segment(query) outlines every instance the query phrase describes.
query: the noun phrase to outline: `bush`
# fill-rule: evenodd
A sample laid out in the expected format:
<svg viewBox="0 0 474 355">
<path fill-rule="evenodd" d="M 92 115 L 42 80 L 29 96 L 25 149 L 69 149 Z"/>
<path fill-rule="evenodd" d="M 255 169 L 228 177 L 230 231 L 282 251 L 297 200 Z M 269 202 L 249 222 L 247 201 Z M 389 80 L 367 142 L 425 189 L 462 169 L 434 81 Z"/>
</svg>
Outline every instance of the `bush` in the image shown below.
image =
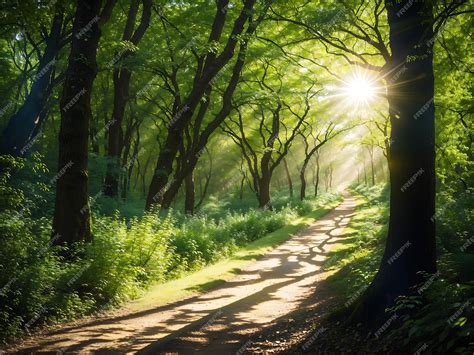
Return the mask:
<svg viewBox="0 0 474 355">
<path fill-rule="evenodd" d="M 11 339 L 36 326 L 51 322 L 64 321 L 83 316 L 117 304 L 135 296 L 150 284 L 172 279 L 232 255 L 237 249 L 282 227 L 298 216 L 337 198 L 337 194 L 327 194 L 319 200 L 281 204 L 273 211 L 267 210 L 226 211 L 218 213 L 208 206 L 212 216 L 202 214 L 190 217 L 171 211 L 164 215 L 153 212 L 148 212 L 128 220 L 116 211 L 111 217 L 92 212 L 93 242 L 75 245 L 73 261 L 63 259 L 60 246 L 52 246 L 50 217 L 35 217 L 32 211 L 40 211 L 44 202 L 42 195 L 50 195 L 49 187 L 42 183 L 35 187 L 29 185 L 26 194 L 20 187 L 21 183 L 11 184 L 11 172 L 15 170 L 15 176 L 28 174 L 29 169 L 46 171 L 40 162 L 29 166 L 24 160 L 2 157 L 0 164 L 6 167 L 0 177 L 0 232 L 2 246 L 0 250 L 0 326 L 1 340 Z M 218 209 L 228 203 L 221 202 Z"/>
</svg>

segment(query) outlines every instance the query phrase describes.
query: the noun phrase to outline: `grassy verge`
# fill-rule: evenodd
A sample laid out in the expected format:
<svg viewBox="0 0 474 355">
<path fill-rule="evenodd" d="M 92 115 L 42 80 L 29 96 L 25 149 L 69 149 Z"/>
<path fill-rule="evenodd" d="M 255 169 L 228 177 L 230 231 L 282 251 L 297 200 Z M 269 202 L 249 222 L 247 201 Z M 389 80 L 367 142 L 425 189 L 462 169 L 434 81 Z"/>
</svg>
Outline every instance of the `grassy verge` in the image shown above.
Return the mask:
<svg viewBox="0 0 474 355">
<path fill-rule="evenodd" d="M 296 233 L 311 224 L 314 220 L 322 217 L 334 208 L 341 202 L 341 198 L 304 216 L 298 218 L 294 220 L 289 224 L 253 242 L 242 248 L 231 257 L 208 266 L 200 270 L 175 280 L 153 286 L 141 297 L 129 303 L 126 307 L 134 311 L 137 311 L 179 300 L 210 289 L 224 282 L 232 277 L 244 267 L 253 261 L 264 255 L 270 250 L 288 239 Z"/>
<path fill-rule="evenodd" d="M 353 353 L 386 353 L 390 354 L 407 353 L 423 353 L 472 354 L 474 350 L 474 284 L 471 278 L 465 278 L 465 269 L 456 264 L 459 254 L 454 254 L 446 250 L 440 242 L 444 237 L 441 233 L 438 237 L 438 274 L 426 275 L 426 281 L 416 286 L 412 295 L 400 297 L 392 308 L 387 311 L 387 320 L 396 314 L 396 318 L 379 338 L 361 325 L 349 326 L 332 319 L 326 319 L 321 323 L 315 324 L 315 329 L 327 329 L 311 347 L 311 353 Z M 387 190 L 377 186 L 370 188 L 360 188 L 353 191 L 360 202 L 356 213 L 345 231 L 345 240 L 337 247 L 330 251 L 325 267 L 333 272 L 327 280 L 331 292 L 337 300 L 335 307 L 345 307 L 353 302 L 371 282 L 378 268 L 385 244 L 388 224 L 388 201 Z M 463 258 L 472 258 L 472 254 L 464 253 Z"/>
<path fill-rule="evenodd" d="M 323 267 L 334 273 L 327 279 L 339 295 L 344 295 L 347 302 L 361 289 L 368 286 L 377 271 L 384 248 L 386 235 L 388 224 L 388 210 L 383 191 L 381 186 L 377 186 L 370 191 L 364 196 L 356 191 L 352 191 L 358 202 L 355 215 L 343 232 L 344 239 L 329 252 L 327 260 Z"/>
</svg>

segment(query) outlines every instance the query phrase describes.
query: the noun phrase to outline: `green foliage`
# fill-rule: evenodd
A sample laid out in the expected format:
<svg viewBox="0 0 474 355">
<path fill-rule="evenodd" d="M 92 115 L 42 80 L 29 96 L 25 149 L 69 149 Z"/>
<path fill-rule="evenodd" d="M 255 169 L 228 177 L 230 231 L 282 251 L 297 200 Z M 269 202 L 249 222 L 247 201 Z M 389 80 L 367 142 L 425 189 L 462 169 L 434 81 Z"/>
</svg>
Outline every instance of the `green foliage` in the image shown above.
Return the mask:
<svg viewBox="0 0 474 355">
<path fill-rule="evenodd" d="M 399 297 L 396 305 L 388 311 L 399 315 L 398 326 L 391 327 L 383 338 L 367 341 L 361 346 L 374 352 L 390 349 L 397 349 L 404 352 L 414 352 L 419 349 L 443 353 L 456 354 L 472 353 L 474 347 L 471 340 L 474 329 L 474 288 L 472 271 L 474 262 L 471 245 L 466 237 L 471 226 L 472 210 L 468 193 L 456 194 L 456 203 L 452 191 L 444 190 L 438 196 L 438 205 L 443 206 L 435 216 L 438 228 L 438 264 L 439 274 L 425 276 L 426 281 L 415 287 L 412 295 Z M 354 302 L 353 296 L 362 294 L 363 290 L 370 284 L 378 268 L 385 244 L 388 220 L 388 186 L 377 185 L 372 187 L 361 185 L 351 189 L 365 200 L 351 221 L 344 236 L 343 246 L 331 252 L 325 267 L 341 269 L 329 278 L 340 294 L 348 295 L 346 301 L 350 303 Z M 351 332 L 352 338 L 357 336 Z"/>
<path fill-rule="evenodd" d="M 427 351 L 434 350 L 438 352 L 454 354 L 472 353 L 474 345 L 469 342 L 474 331 L 474 309 L 473 304 L 474 284 L 459 284 L 444 276 L 445 270 L 442 276 L 427 275 L 426 279 L 434 278 L 426 291 L 421 296 L 417 295 L 400 297 L 392 311 L 402 314 L 401 318 L 402 324 L 387 337 L 386 341 L 398 341 L 403 338 L 403 345 L 408 349 L 418 349 L 427 343 Z"/>
<path fill-rule="evenodd" d="M 42 163 L 31 164 L 19 159 L 1 157 L 4 170 L 0 178 L 0 196 L 2 203 L 0 213 L 0 233 L 2 246 L 0 250 L 0 331 L 2 340 L 11 339 L 42 324 L 73 319 L 110 307 L 138 295 L 147 286 L 178 277 L 230 256 L 240 248 L 288 224 L 302 213 L 337 199 L 338 194 L 325 194 L 318 200 L 293 205 L 289 203 L 275 211 L 250 209 L 242 212 L 228 210 L 215 219 L 204 214 L 193 216 L 184 216 L 172 210 L 165 215 L 148 212 L 139 217 L 127 219 L 118 213 L 108 216 L 92 211 L 93 237 L 92 243 L 77 244 L 74 251 L 75 257 L 73 261 L 63 260 L 60 246 L 54 246 L 51 237 L 50 219 L 45 217 L 37 218 L 32 215 L 31 210 L 37 210 L 48 190 L 36 190 L 37 197 L 29 200 L 24 196 L 33 194 L 23 191 L 20 186 L 33 190 L 27 183 L 21 184 L 18 175 L 29 182 L 29 175 L 44 168 Z M 12 174 L 18 180 L 15 188 L 12 184 Z"/>
</svg>

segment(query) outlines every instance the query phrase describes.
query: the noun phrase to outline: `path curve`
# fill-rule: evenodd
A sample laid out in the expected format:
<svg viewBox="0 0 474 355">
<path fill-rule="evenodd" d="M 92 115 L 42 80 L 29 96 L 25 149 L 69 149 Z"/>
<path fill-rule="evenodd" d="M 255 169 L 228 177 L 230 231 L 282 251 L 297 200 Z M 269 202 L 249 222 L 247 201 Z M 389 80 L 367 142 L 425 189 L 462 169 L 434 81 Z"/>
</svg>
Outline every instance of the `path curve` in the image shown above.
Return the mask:
<svg viewBox="0 0 474 355">
<path fill-rule="evenodd" d="M 247 266 L 238 275 L 214 290 L 181 301 L 147 310 L 67 326 L 39 337 L 33 338 L 24 342 L 18 352 L 28 354 L 40 352 L 63 353 L 113 354 L 120 353 L 159 354 L 231 354 L 242 353 L 252 340 L 252 336 L 274 320 L 297 309 L 300 304 L 316 290 L 319 280 L 325 276 L 324 272 L 321 268 L 327 253 L 337 242 L 354 213 L 356 202 L 354 197 L 344 193 L 344 200 L 339 206 L 287 241 L 275 248 L 259 260 Z"/>
</svg>

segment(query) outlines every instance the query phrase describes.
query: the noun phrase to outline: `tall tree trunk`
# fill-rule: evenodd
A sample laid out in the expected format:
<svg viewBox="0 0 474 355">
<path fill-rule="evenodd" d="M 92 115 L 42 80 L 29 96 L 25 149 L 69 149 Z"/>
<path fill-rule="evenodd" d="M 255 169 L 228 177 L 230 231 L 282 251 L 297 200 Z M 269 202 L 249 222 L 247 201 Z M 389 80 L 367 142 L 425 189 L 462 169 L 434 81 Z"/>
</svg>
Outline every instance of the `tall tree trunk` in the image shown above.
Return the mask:
<svg viewBox="0 0 474 355">
<path fill-rule="evenodd" d="M 107 150 L 108 160 L 106 177 L 104 183 L 104 194 L 111 197 L 118 196 L 120 173 L 120 159 L 123 148 L 123 135 L 122 124 L 127 103 L 129 99 L 129 89 L 131 80 L 132 72 L 128 69 L 124 67 L 116 67 L 113 72 L 114 94 L 114 104 L 111 122 L 108 132 L 108 143 Z M 150 24 L 152 0 L 133 0 L 130 4 L 127 20 L 122 39 L 130 42 L 136 46 L 140 41 Z M 134 30 L 137 14 L 140 2 L 143 2 L 143 10 L 141 20 L 139 25 L 135 31 Z M 127 51 L 117 59 L 122 60 L 132 54 Z M 116 53 L 116 58 L 120 55 Z"/>
<path fill-rule="evenodd" d="M 213 170 L 213 163 L 212 156 L 213 155 L 209 154 L 209 169 L 204 186 L 201 190 L 201 193 L 199 201 L 195 206 L 195 209 L 199 208 L 203 203 L 206 196 L 209 188 Z"/>
<path fill-rule="evenodd" d="M 186 176 L 185 181 L 185 213 L 190 215 L 194 214 L 195 200 L 195 186 L 194 177 L 193 173 L 191 173 Z"/>
<path fill-rule="evenodd" d="M 92 85 L 97 73 L 96 53 L 101 34 L 97 19 L 100 13 L 101 2 L 93 0 L 78 0 L 73 29 L 74 35 L 72 39 L 71 50 L 60 104 L 61 108 L 61 121 L 59 137 L 59 152 L 55 207 L 53 223 L 54 235 L 60 235 L 53 241 L 57 244 L 66 244 L 70 246 L 76 242 L 92 240 L 90 221 L 88 185 L 88 150 L 90 121 L 92 117 L 91 106 L 91 95 Z M 91 28 L 81 36 L 77 35 L 86 26 Z"/>
<path fill-rule="evenodd" d="M 115 69 L 113 74 L 114 90 L 114 103 L 111 123 L 108 130 L 108 137 L 107 154 L 108 156 L 107 171 L 104 183 L 104 194 L 107 196 L 114 197 L 118 196 L 120 171 L 120 158 L 123 147 L 123 136 L 122 123 L 124 115 L 126 103 L 128 102 L 131 72 L 126 69 Z"/>
<path fill-rule="evenodd" d="M 259 207 L 265 209 L 272 209 L 271 200 L 271 195 L 270 191 L 271 187 L 272 171 L 270 165 L 272 157 L 272 151 L 268 149 L 263 155 L 260 162 L 261 171 L 261 175 L 258 181 L 259 188 L 258 189 L 258 193 Z M 279 121 L 277 123 L 278 117 L 274 115 L 273 122 L 274 127 L 272 134 L 277 136 Z M 268 145 L 271 147 L 273 145 Z"/>
<path fill-rule="evenodd" d="M 293 184 L 290 171 L 287 164 L 286 157 L 283 161 L 285 171 L 288 182 L 289 190 L 291 199 L 293 197 L 294 193 L 293 188 Z"/>
<path fill-rule="evenodd" d="M 262 174 L 262 176 L 259 181 L 258 200 L 259 204 L 259 208 L 268 209 L 272 209 L 271 203 L 270 186 L 271 180 L 271 176 L 267 174 Z"/>
<path fill-rule="evenodd" d="M 316 159 L 316 169 L 315 186 L 315 192 L 314 196 L 317 197 L 320 178 L 320 154 L 321 153 L 317 152 Z"/>
<path fill-rule="evenodd" d="M 54 16 L 50 33 L 46 41 L 46 47 L 43 56 L 39 59 L 39 63 L 35 78 L 30 91 L 24 102 L 18 111 L 11 116 L 0 141 L 0 154 L 7 154 L 20 157 L 24 156 L 28 151 L 28 144 L 38 132 L 42 122 L 46 115 L 42 115 L 45 105 L 53 86 L 54 72 L 56 57 L 60 47 L 61 36 L 61 32 L 63 24 L 63 13 L 59 12 Z"/>
<path fill-rule="evenodd" d="M 388 87 L 389 112 L 392 128 L 391 132 L 390 163 L 389 167 L 391 183 L 390 192 L 390 214 L 388 235 L 385 250 L 378 273 L 361 300 L 353 316 L 366 321 L 371 321 L 382 315 L 385 309 L 393 304 L 397 296 L 408 293 L 412 286 L 422 281 L 421 271 L 432 273 L 436 272 L 435 226 L 431 219 L 435 212 L 435 156 L 433 52 L 430 42 L 433 37 L 431 1 L 416 1 L 400 16 L 396 15 L 406 4 L 393 0 L 387 2 L 388 19 L 390 28 L 390 43 L 392 54 L 388 67 L 389 72 L 404 65 L 407 69 L 400 77 L 395 85 Z"/>
<path fill-rule="evenodd" d="M 301 169 L 300 170 L 300 180 L 301 184 L 300 193 L 300 199 L 303 201 L 306 197 L 306 182 L 305 173 L 307 168 L 308 162 L 309 164 L 309 159 L 305 159 L 305 161 L 304 161 Z"/>
</svg>

